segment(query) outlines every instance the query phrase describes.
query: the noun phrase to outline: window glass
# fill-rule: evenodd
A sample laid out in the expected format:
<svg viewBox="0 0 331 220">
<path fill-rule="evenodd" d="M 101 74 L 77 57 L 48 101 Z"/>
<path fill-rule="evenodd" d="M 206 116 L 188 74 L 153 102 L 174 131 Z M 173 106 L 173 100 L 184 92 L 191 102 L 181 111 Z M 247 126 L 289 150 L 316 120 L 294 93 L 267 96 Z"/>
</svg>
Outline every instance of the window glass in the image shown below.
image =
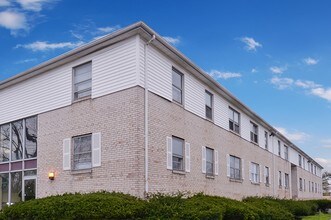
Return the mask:
<svg viewBox="0 0 331 220">
<path fill-rule="evenodd" d="M 206 106 L 211 107 L 212 107 L 212 96 L 209 92 L 205 92 L 205 102 Z"/>
<path fill-rule="evenodd" d="M 87 135 L 76 137 L 73 138 L 74 144 L 74 155 L 73 159 L 74 163 L 74 168 L 75 170 L 82 169 L 87 169 L 92 167 L 91 160 L 91 134 Z"/>
<path fill-rule="evenodd" d="M 259 165 L 255 163 L 251 163 L 251 178 L 252 182 L 258 183 L 259 181 L 259 173 L 260 173 L 259 169 Z"/>
<path fill-rule="evenodd" d="M 12 173 L 11 174 L 11 204 L 14 204 L 18 202 L 22 201 L 22 172 L 14 172 Z"/>
<path fill-rule="evenodd" d="M 37 117 L 30 117 L 32 118 L 27 118 L 25 121 L 26 130 L 25 133 L 26 134 L 25 137 L 25 158 L 32 158 L 37 157 Z"/>
<path fill-rule="evenodd" d="M 175 70 L 173 70 L 172 73 L 172 81 L 173 85 L 179 89 L 182 89 L 182 74 L 179 73 Z"/>
<path fill-rule="evenodd" d="M 74 68 L 73 80 L 74 82 L 74 100 L 80 99 L 81 98 L 86 97 L 91 95 L 91 81 L 92 67 L 91 62 L 90 62 Z"/>
<path fill-rule="evenodd" d="M 214 150 L 209 148 L 206 148 L 206 173 L 212 175 L 214 174 Z"/>
<path fill-rule="evenodd" d="M 5 124 L 0 127 L 0 162 L 2 162 L 9 161 L 10 153 L 10 124 Z"/>
<path fill-rule="evenodd" d="M 174 137 L 172 139 L 173 163 L 173 170 L 180 170 L 180 171 L 184 170 L 184 162 L 183 158 L 184 152 L 184 140 Z"/>
<path fill-rule="evenodd" d="M 1 195 L 0 200 L 1 198 L 1 206 L 0 210 L 1 210 L 8 205 L 9 200 L 8 202 L 9 179 L 9 174 L 7 173 L 4 173 L 0 174 L 0 179 L 1 191 Z"/>
<path fill-rule="evenodd" d="M 234 156 L 230 156 L 230 178 L 237 179 L 241 179 L 241 163 L 240 165 L 241 161 L 240 158 Z"/>
<path fill-rule="evenodd" d="M 265 176 L 266 180 L 265 178 L 265 183 L 268 184 L 270 183 L 269 178 L 269 167 L 265 167 Z"/>
<path fill-rule="evenodd" d="M 12 151 L 11 153 L 12 161 L 19 160 L 21 160 L 23 157 L 23 120 L 20 120 L 13 123 L 11 123 L 12 127 Z"/>
<path fill-rule="evenodd" d="M 285 173 L 285 188 L 287 188 L 288 190 L 289 186 L 289 174 Z"/>
<path fill-rule="evenodd" d="M 230 130 L 235 132 L 239 134 L 239 113 L 234 110 L 233 109 L 229 107 L 229 128 Z"/>
</svg>

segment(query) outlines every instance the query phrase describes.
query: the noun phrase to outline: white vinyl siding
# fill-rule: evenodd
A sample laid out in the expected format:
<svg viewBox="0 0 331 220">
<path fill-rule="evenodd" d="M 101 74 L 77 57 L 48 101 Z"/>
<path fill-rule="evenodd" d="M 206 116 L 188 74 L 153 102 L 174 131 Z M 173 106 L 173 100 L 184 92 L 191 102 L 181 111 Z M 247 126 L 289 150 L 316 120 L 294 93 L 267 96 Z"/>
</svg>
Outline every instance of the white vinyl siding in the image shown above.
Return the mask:
<svg viewBox="0 0 331 220">
<path fill-rule="evenodd" d="M 214 97 L 214 123 L 219 126 L 227 130 L 229 130 L 229 126 L 228 111 L 228 105 L 226 101 L 221 97 L 219 95 L 215 94 Z"/>
<path fill-rule="evenodd" d="M 192 76 L 188 75 L 186 76 L 185 77 L 185 84 L 184 88 L 185 92 L 185 108 L 189 111 L 203 118 L 205 118 L 205 90 L 201 83 L 196 79 Z"/>
</svg>

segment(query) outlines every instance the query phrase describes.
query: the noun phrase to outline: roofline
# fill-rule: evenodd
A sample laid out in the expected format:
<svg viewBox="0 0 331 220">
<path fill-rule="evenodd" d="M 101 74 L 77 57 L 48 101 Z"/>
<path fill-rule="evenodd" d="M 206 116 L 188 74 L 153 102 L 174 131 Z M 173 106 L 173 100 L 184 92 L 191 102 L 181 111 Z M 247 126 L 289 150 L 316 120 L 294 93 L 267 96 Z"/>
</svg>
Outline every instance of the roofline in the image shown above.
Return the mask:
<svg viewBox="0 0 331 220">
<path fill-rule="evenodd" d="M 215 90 L 228 101 L 245 113 L 257 122 L 261 124 L 269 130 L 269 132 L 276 134 L 281 139 L 286 142 L 288 146 L 293 148 L 313 162 L 323 170 L 323 167 L 289 140 L 272 126 L 259 116 L 222 86 L 208 74 L 196 65 L 188 58 L 174 47 L 167 42 L 157 33 L 143 22 L 140 21 L 103 37 L 99 39 L 83 45 L 75 49 L 65 53 L 18 74 L 0 82 L 0 91 L 8 87 L 45 72 L 89 54 L 102 49 L 137 34 L 146 35 L 146 34 L 150 36 L 155 35 L 156 37 L 156 41 L 159 43 L 158 48 L 167 53 L 171 52 L 175 55 L 190 68 L 194 71 L 197 77 Z"/>
</svg>

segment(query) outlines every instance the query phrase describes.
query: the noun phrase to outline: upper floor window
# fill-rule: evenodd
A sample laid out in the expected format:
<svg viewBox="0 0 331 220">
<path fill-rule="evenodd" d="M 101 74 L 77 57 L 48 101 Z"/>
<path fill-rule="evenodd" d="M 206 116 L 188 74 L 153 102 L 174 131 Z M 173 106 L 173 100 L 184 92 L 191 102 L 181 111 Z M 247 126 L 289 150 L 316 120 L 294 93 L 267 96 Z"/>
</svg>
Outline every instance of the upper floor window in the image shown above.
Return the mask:
<svg viewBox="0 0 331 220">
<path fill-rule="evenodd" d="M 184 171 L 184 140 L 176 137 L 173 137 L 172 140 L 172 169 L 175 170 Z"/>
<path fill-rule="evenodd" d="M 251 141 L 255 143 L 258 143 L 258 125 L 254 124 L 256 123 L 250 122 L 251 126 L 250 137 Z"/>
<path fill-rule="evenodd" d="M 303 169 L 305 169 L 305 158 L 303 156 L 302 160 L 303 158 L 303 163 L 302 166 L 303 164 Z"/>
<path fill-rule="evenodd" d="M 74 147 L 73 156 L 73 169 L 76 170 L 84 169 L 88 169 L 92 167 L 92 135 L 90 134 L 89 134 L 81 136 L 73 137 L 73 143 Z"/>
<path fill-rule="evenodd" d="M 236 111 L 230 107 L 229 108 L 229 128 L 230 130 L 235 132 L 239 134 L 240 130 L 240 114 Z"/>
<path fill-rule="evenodd" d="M 301 168 L 302 165 L 302 157 L 299 153 L 298 158 L 298 163 Z"/>
<path fill-rule="evenodd" d="M 260 181 L 260 168 L 259 164 L 253 163 L 252 161 L 251 166 L 251 181 L 254 183 L 259 183 Z"/>
<path fill-rule="evenodd" d="M 268 150 L 268 133 L 266 130 L 264 135 L 265 141 L 265 149 Z"/>
<path fill-rule="evenodd" d="M 176 103 L 182 104 L 183 102 L 183 74 L 181 73 L 177 70 L 173 68 L 172 73 L 172 97 L 173 101 L 178 102 Z"/>
<path fill-rule="evenodd" d="M 281 143 L 278 139 L 278 156 L 281 156 Z"/>
<path fill-rule="evenodd" d="M 288 157 L 288 147 L 286 146 L 284 146 L 284 159 L 286 160 L 290 159 Z"/>
<path fill-rule="evenodd" d="M 241 169 L 242 169 L 241 160 L 240 158 L 230 155 L 230 178 L 240 180 L 242 178 L 242 174 Z"/>
<path fill-rule="evenodd" d="M 73 98 L 74 100 L 78 100 L 82 98 L 89 97 L 91 96 L 91 92 L 92 74 L 92 64 L 93 63 L 90 62 L 83 64 L 73 68 Z"/>
<path fill-rule="evenodd" d="M 213 111 L 212 108 L 213 110 L 212 104 L 213 106 L 213 96 L 210 92 L 206 91 L 205 92 L 205 106 L 206 118 L 212 120 L 213 116 L 211 115 L 213 115 Z"/>
<path fill-rule="evenodd" d="M 315 164 L 314 166 L 314 173 L 316 176 L 317 172 L 317 168 Z"/>
</svg>

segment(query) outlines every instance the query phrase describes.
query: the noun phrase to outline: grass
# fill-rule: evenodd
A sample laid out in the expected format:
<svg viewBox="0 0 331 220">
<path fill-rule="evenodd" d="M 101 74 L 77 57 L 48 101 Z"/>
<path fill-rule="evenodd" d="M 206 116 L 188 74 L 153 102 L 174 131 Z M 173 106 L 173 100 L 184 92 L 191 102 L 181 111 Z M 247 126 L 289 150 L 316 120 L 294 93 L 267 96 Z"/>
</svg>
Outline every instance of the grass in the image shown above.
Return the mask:
<svg viewBox="0 0 331 220">
<path fill-rule="evenodd" d="M 331 214 L 329 214 L 319 213 L 319 214 L 312 216 L 307 216 L 302 219 L 303 220 L 330 220 L 331 218 Z"/>
</svg>

